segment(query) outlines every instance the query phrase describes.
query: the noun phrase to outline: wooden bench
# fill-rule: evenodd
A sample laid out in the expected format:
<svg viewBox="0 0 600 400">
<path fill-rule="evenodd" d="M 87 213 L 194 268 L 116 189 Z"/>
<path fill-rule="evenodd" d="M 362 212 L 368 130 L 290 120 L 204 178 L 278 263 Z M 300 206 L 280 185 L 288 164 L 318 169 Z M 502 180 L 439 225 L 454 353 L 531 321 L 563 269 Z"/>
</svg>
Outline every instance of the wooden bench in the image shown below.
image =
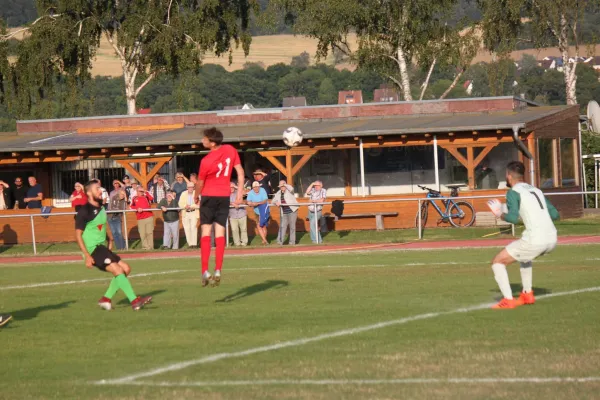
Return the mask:
<svg viewBox="0 0 600 400">
<path fill-rule="evenodd" d="M 340 219 L 360 218 L 364 218 L 375 217 L 376 221 L 376 230 L 381 231 L 385 230 L 384 223 L 384 217 L 394 217 L 399 215 L 399 212 L 377 212 L 373 213 L 348 214 L 343 214 L 341 218 L 339 218 L 331 214 L 323 215 L 327 218 L 332 218 L 336 221 Z"/>
<path fill-rule="evenodd" d="M 505 221 L 496 218 L 492 212 L 477 212 L 475 220 L 475 226 L 482 227 L 506 226 L 510 226 L 511 224 Z"/>
</svg>

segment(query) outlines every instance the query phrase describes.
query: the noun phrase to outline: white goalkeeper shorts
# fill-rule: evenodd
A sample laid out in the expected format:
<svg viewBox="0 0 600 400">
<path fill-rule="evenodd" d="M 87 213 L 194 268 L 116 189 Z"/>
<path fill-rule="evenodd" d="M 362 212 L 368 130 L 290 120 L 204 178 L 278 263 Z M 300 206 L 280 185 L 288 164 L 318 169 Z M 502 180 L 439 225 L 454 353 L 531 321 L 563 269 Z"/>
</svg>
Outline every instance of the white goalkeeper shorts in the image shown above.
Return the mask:
<svg viewBox="0 0 600 400">
<path fill-rule="evenodd" d="M 526 262 L 530 262 L 539 257 L 549 253 L 554 250 L 556 246 L 556 242 L 553 242 L 545 244 L 532 244 L 521 239 L 509 244 L 506 248 L 507 251 L 516 261 L 525 263 Z"/>
</svg>

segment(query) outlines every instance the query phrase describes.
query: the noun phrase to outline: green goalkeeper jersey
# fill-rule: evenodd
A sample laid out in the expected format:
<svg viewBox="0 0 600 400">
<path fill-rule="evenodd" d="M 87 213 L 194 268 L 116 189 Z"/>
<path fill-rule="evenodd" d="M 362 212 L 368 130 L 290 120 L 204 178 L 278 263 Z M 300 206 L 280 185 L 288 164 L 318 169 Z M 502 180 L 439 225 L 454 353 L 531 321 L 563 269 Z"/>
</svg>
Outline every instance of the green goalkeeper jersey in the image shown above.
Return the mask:
<svg viewBox="0 0 600 400">
<path fill-rule="evenodd" d="M 92 254 L 98 245 L 105 244 L 107 237 L 106 229 L 107 221 L 107 215 L 105 210 L 102 206 L 96 207 L 88 203 L 80 208 L 76 216 L 75 226 L 77 230 L 83 231 L 82 237 L 86 248 L 89 254 Z"/>
</svg>

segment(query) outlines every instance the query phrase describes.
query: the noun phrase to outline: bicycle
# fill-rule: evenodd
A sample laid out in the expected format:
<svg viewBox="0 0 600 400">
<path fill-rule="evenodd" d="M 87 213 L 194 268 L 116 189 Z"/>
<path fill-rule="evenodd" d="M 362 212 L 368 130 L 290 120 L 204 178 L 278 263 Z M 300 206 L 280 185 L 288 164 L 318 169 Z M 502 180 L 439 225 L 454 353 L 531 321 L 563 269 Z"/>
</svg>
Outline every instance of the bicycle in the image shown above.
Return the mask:
<svg viewBox="0 0 600 400">
<path fill-rule="evenodd" d="M 445 207 L 445 212 L 437 205 L 435 201 L 424 201 L 420 209 L 417 213 L 415 220 L 415 227 L 418 227 L 419 221 L 419 211 L 421 215 L 421 226 L 424 227 L 427 223 L 429 204 L 430 202 L 441 218 L 438 222 L 448 222 L 455 227 L 468 227 L 474 224 L 475 218 L 475 211 L 471 203 L 464 201 L 455 201 L 444 196 L 439 191 L 419 185 L 416 185 L 422 189 L 428 191 L 426 198 L 431 199 L 440 199 Z M 451 193 L 450 197 L 454 198 L 458 196 L 459 188 L 467 185 L 446 185 L 451 189 Z"/>
</svg>

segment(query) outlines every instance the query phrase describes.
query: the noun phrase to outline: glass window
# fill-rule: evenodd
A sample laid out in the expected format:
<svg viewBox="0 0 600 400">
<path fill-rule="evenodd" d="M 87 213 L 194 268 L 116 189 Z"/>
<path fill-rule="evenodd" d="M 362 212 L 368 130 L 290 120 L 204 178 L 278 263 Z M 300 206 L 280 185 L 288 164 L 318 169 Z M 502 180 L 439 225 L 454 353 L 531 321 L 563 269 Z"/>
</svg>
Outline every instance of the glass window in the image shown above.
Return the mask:
<svg viewBox="0 0 600 400">
<path fill-rule="evenodd" d="M 553 147 L 554 139 L 538 139 L 538 159 L 540 182 L 540 188 L 551 188 L 556 187 L 555 178 L 555 171 L 554 151 Z"/>
<path fill-rule="evenodd" d="M 577 186 L 576 167 L 577 163 L 575 157 L 575 139 L 560 139 L 561 172 L 562 186 L 565 187 Z"/>
</svg>

